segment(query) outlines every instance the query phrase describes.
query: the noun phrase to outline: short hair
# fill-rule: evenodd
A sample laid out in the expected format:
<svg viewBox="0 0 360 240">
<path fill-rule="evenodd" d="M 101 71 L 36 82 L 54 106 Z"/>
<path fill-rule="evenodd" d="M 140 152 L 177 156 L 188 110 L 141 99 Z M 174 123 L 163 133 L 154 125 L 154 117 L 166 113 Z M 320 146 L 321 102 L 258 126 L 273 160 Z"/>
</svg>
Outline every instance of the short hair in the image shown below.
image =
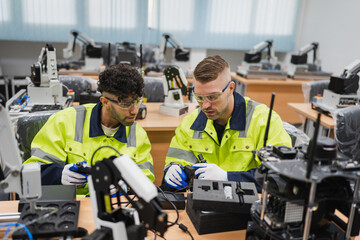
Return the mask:
<svg viewBox="0 0 360 240">
<path fill-rule="evenodd" d="M 111 66 L 107 68 L 102 72 L 101 72 L 99 76 L 98 89 L 101 93 L 104 91 L 109 93 L 114 94 L 120 98 L 118 99 L 123 99 L 137 95 L 139 97 L 143 96 L 144 88 L 144 81 L 141 75 L 138 70 L 134 68 L 127 64 L 116 64 L 118 65 Z"/>
<path fill-rule="evenodd" d="M 220 56 L 218 55 L 214 55 L 216 56 L 211 56 L 204 59 L 197 65 L 193 73 L 194 76 L 197 81 L 202 82 L 208 82 L 216 79 L 220 73 L 224 71 L 225 68 L 229 68 L 229 64 Z"/>
</svg>

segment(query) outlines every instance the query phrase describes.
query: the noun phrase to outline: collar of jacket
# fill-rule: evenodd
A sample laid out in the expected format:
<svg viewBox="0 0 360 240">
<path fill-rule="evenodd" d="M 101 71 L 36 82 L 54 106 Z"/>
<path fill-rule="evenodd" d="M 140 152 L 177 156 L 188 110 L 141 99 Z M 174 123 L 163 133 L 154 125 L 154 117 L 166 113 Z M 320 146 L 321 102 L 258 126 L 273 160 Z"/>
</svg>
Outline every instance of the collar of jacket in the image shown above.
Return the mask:
<svg viewBox="0 0 360 240">
<path fill-rule="evenodd" d="M 245 130 L 246 112 L 246 104 L 245 100 L 239 93 L 235 92 L 233 93 L 234 97 L 234 107 L 232 115 L 230 121 L 230 129 L 239 131 L 244 130 Z M 205 128 L 207 123 L 208 119 L 203 111 L 200 111 L 200 112 L 191 127 L 192 130 L 199 131 L 204 131 Z"/>
<path fill-rule="evenodd" d="M 94 137 L 101 136 L 105 135 L 105 134 L 102 129 L 101 124 L 101 111 L 102 107 L 101 102 L 98 102 L 94 107 L 92 110 L 90 120 L 90 137 Z M 127 143 L 126 132 L 126 128 L 124 125 L 120 125 L 120 127 L 113 137 L 119 141 L 123 143 Z"/>
</svg>

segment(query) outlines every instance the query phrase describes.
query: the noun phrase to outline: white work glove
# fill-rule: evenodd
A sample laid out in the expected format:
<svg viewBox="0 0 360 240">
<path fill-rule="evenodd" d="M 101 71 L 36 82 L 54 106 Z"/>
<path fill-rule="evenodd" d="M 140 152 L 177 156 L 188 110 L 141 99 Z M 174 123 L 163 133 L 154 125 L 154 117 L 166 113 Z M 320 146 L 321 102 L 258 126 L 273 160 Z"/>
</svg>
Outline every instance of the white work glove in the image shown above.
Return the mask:
<svg viewBox="0 0 360 240">
<path fill-rule="evenodd" d="M 185 173 L 179 165 L 178 165 L 175 164 L 170 166 L 166 174 L 164 179 L 166 184 L 171 187 L 173 188 L 180 189 L 185 187 L 189 185 L 188 184 L 186 181 L 187 177 Z"/>
<path fill-rule="evenodd" d="M 87 178 L 83 175 L 79 173 L 77 173 L 69 169 L 75 164 L 68 164 L 66 165 L 65 165 L 63 170 L 62 172 L 61 183 L 64 185 L 82 185 L 86 183 L 87 182 Z"/>
<path fill-rule="evenodd" d="M 110 187 L 110 191 L 111 197 L 116 197 L 118 194 L 119 196 L 123 195 L 122 192 L 118 191 L 118 189 L 114 186 L 116 185 L 111 184 Z M 119 183 L 119 185 L 124 191 L 126 194 L 128 191 L 128 190 L 127 186 L 124 181 L 120 180 Z"/>
<path fill-rule="evenodd" d="M 198 164 L 191 165 L 196 169 L 195 174 L 199 178 L 197 179 L 212 180 L 228 181 L 227 172 L 220 168 L 218 165 L 214 164 L 202 163 L 198 163 Z"/>
</svg>

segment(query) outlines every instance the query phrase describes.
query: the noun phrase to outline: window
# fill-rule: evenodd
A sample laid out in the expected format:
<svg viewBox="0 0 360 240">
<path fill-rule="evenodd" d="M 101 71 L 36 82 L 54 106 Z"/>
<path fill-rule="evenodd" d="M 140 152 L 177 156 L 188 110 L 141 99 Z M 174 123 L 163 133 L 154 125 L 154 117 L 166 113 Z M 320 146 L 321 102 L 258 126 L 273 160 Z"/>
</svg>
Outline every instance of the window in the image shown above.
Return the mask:
<svg viewBox="0 0 360 240">
<path fill-rule="evenodd" d="M 157 8 L 158 10 L 157 1 L 155 0 L 148 0 L 148 12 L 147 27 L 151 29 L 152 29 L 156 28 L 158 23 L 157 22 L 158 13 Z"/>
<path fill-rule="evenodd" d="M 90 37 L 97 42 L 112 43 L 126 41 L 137 44 L 160 45 L 162 33 L 169 33 L 186 48 L 230 49 L 248 50 L 261 41 L 272 39 L 276 47 L 276 51 L 293 51 L 298 14 L 301 0 L 12 0 L 0 0 L 0 40 L 46 41 L 67 42 L 70 30 L 76 30 Z"/>
<path fill-rule="evenodd" d="M 295 25 L 297 5 L 296 1 L 282 0 L 260 0 L 258 4 L 256 13 L 255 26 L 254 30 L 255 34 L 264 35 L 292 35 L 294 31 Z"/>
<path fill-rule="evenodd" d="M 76 5 L 75 4 L 76 2 L 72 0 L 50 0 L 52 1 L 44 0 L 23 0 L 22 5 L 23 19 L 24 23 L 32 24 L 51 25 L 74 25 L 76 22 L 75 9 Z"/>
<path fill-rule="evenodd" d="M 131 29 L 137 27 L 136 18 L 136 5 L 137 1 L 131 0 L 89 0 L 89 6 L 88 10 L 89 22 L 90 27 L 108 28 L 127 29 Z"/>
<path fill-rule="evenodd" d="M 250 32 L 251 17 L 252 9 L 252 0 L 245 0 L 241 1 L 237 0 L 211 0 L 208 6 L 209 8 L 208 13 L 209 11 L 208 19 L 209 25 L 208 25 L 210 33 L 240 33 L 245 34 Z"/>
<path fill-rule="evenodd" d="M 161 32 L 181 32 L 185 31 L 186 32 L 194 30 L 194 7 L 195 1 L 191 0 L 160 0 L 159 23 L 160 24 L 159 28 Z"/>
<path fill-rule="evenodd" d="M 9 21 L 10 16 L 9 15 L 10 10 L 9 7 L 9 0 L 0 0 L 0 24 L 1 22 L 5 22 Z"/>
</svg>

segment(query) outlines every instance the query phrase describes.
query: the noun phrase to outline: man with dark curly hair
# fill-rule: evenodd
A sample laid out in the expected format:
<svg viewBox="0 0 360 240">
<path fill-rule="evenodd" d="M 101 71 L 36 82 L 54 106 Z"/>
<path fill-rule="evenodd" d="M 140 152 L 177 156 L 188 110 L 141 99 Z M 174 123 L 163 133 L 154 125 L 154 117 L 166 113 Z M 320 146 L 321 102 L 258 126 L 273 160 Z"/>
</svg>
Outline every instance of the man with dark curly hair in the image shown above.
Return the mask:
<svg viewBox="0 0 360 240">
<path fill-rule="evenodd" d="M 149 179 L 154 181 L 153 162 L 150 152 L 151 148 L 150 142 L 144 129 L 136 123 L 135 119 L 142 101 L 144 82 L 142 77 L 137 70 L 126 64 L 119 64 L 108 68 L 99 75 L 98 90 L 103 94 L 97 104 L 87 104 L 68 108 L 52 115 L 35 137 L 31 146 L 33 155 L 24 163 L 41 162 L 42 184 L 47 185 L 59 184 L 68 185 L 77 185 L 77 195 L 88 195 L 87 176 L 73 171 L 74 163 L 86 161 L 87 165 L 102 159 L 117 155 L 116 150 L 122 154 L 129 155 Z"/>
</svg>

